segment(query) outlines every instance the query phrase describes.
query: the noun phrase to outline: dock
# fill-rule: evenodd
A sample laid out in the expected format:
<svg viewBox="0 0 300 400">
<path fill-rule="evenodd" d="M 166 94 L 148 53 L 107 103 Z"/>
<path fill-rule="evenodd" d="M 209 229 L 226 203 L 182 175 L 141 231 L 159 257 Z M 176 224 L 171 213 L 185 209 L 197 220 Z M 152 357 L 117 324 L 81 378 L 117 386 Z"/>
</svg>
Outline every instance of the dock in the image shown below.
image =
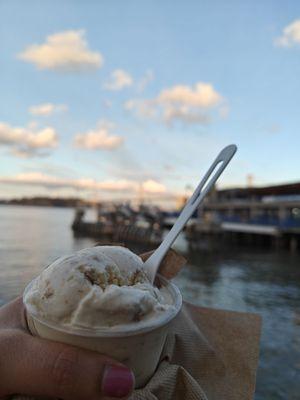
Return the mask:
<svg viewBox="0 0 300 400">
<path fill-rule="evenodd" d="M 191 248 L 220 248 L 224 245 L 253 246 L 281 248 L 287 248 L 293 251 L 300 250 L 300 183 L 281 185 L 267 187 L 214 190 L 189 221 L 184 231 L 187 240 Z M 171 229 L 181 210 L 164 211 L 157 207 L 143 204 L 134 208 L 129 203 L 123 204 L 112 204 L 106 205 L 98 205 L 97 217 L 94 222 L 84 221 L 84 210 L 79 208 L 76 213 L 72 228 L 75 235 L 88 236 L 94 237 L 99 241 L 129 244 L 140 244 L 145 248 L 155 248 L 160 244 L 166 231 Z"/>
<path fill-rule="evenodd" d="M 229 243 L 241 245 L 245 244 L 257 246 L 271 246 L 289 248 L 292 252 L 300 248 L 300 183 L 297 184 L 281 185 L 259 188 L 237 189 L 232 189 L 217 191 L 213 192 L 202 207 L 198 211 L 197 221 L 187 230 L 187 239 L 192 247 L 197 247 L 201 240 L 213 241 Z"/>
</svg>

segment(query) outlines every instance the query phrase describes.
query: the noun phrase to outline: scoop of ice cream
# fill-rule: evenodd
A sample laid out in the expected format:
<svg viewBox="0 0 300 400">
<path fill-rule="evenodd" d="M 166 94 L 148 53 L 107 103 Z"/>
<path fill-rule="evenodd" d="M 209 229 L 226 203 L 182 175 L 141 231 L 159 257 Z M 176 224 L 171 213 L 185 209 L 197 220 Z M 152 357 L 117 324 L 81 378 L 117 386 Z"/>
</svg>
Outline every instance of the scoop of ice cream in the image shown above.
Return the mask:
<svg viewBox="0 0 300 400">
<path fill-rule="evenodd" d="M 35 281 L 25 295 L 24 299 L 27 309 L 35 315 L 47 320 L 64 326 L 85 327 L 92 328 L 109 327 L 124 324 L 144 322 L 166 311 L 169 307 L 162 293 L 151 285 L 143 268 L 143 262 L 139 257 L 126 248 L 117 246 L 100 246 L 84 249 L 66 257 L 59 258 L 43 271 Z"/>
</svg>

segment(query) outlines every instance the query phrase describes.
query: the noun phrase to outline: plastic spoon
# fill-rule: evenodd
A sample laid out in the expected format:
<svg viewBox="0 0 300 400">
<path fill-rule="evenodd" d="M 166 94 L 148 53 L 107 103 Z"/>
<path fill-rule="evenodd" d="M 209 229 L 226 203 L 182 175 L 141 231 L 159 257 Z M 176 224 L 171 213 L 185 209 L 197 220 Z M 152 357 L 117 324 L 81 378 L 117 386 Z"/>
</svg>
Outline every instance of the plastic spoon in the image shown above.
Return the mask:
<svg viewBox="0 0 300 400">
<path fill-rule="evenodd" d="M 237 145 L 229 145 L 222 150 L 219 154 L 206 173 L 191 197 L 186 204 L 175 223 L 160 245 L 154 252 L 145 262 L 145 269 L 152 283 L 153 283 L 160 264 L 167 252 L 192 215 L 202 202 L 205 197 L 211 189 L 230 161 L 237 150 Z"/>
</svg>

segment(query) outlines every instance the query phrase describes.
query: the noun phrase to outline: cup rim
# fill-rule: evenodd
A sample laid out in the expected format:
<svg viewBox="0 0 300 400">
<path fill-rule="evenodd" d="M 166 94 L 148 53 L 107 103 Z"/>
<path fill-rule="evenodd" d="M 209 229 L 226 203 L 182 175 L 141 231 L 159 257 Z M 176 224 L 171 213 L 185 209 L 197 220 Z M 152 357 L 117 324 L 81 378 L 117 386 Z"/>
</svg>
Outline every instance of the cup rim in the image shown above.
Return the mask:
<svg viewBox="0 0 300 400">
<path fill-rule="evenodd" d="M 29 317 L 41 324 L 49 328 L 59 332 L 71 335 L 97 338 L 98 337 L 113 337 L 132 336 L 151 331 L 168 324 L 172 320 L 175 318 L 181 309 L 182 305 L 182 296 L 180 291 L 176 285 L 161 275 L 157 274 L 159 281 L 168 291 L 174 301 L 171 308 L 164 313 L 163 313 L 156 319 L 153 318 L 153 322 L 143 326 L 136 325 L 136 329 L 130 325 L 118 325 L 111 327 L 103 327 L 95 329 L 82 327 L 71 327 L 58 325 L 42 317 L 30 310 L 29 310 L 25 301 L 25 296 L 37 278 L 33 279 L 26 287 L 23 294 L 23 302 L 26 310 L 27 318 Z"/>
</svg>

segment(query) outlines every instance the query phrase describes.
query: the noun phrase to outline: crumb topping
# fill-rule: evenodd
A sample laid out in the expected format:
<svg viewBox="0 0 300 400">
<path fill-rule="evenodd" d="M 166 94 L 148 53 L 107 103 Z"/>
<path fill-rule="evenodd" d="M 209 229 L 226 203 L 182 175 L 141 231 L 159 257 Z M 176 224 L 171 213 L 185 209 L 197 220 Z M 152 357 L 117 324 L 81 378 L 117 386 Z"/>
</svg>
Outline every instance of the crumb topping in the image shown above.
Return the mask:
<svg viewBox="0 0 300 400">
<path fill-rule="evenodd" d="M 50 286 L 46 286 L 46 289 L 43 295 L 43 297 L 47 299 L 53 296 L 54 295 L 54 291 Z"/>
<path fill-rule="evenodd" d="M 96 285 L 100 286 L 103 290 L 109 285 L 113 284 L 119 286 L 125 286 L 123 285 L 132 286 L 138 283 L 143 283 L 148 280 L 147 276 L 144 271 L 138 269 L 131 274 L 127 279 L 123 277 L 118 269 L 114 266 L 106 266 L 104 271 L 99 271 L 92 267 L 90 267 L 83 265 L 79 265 L 78 269 L 84 276 L 86 280 L 90 282 L 92 285 Z"/>
</svg>

